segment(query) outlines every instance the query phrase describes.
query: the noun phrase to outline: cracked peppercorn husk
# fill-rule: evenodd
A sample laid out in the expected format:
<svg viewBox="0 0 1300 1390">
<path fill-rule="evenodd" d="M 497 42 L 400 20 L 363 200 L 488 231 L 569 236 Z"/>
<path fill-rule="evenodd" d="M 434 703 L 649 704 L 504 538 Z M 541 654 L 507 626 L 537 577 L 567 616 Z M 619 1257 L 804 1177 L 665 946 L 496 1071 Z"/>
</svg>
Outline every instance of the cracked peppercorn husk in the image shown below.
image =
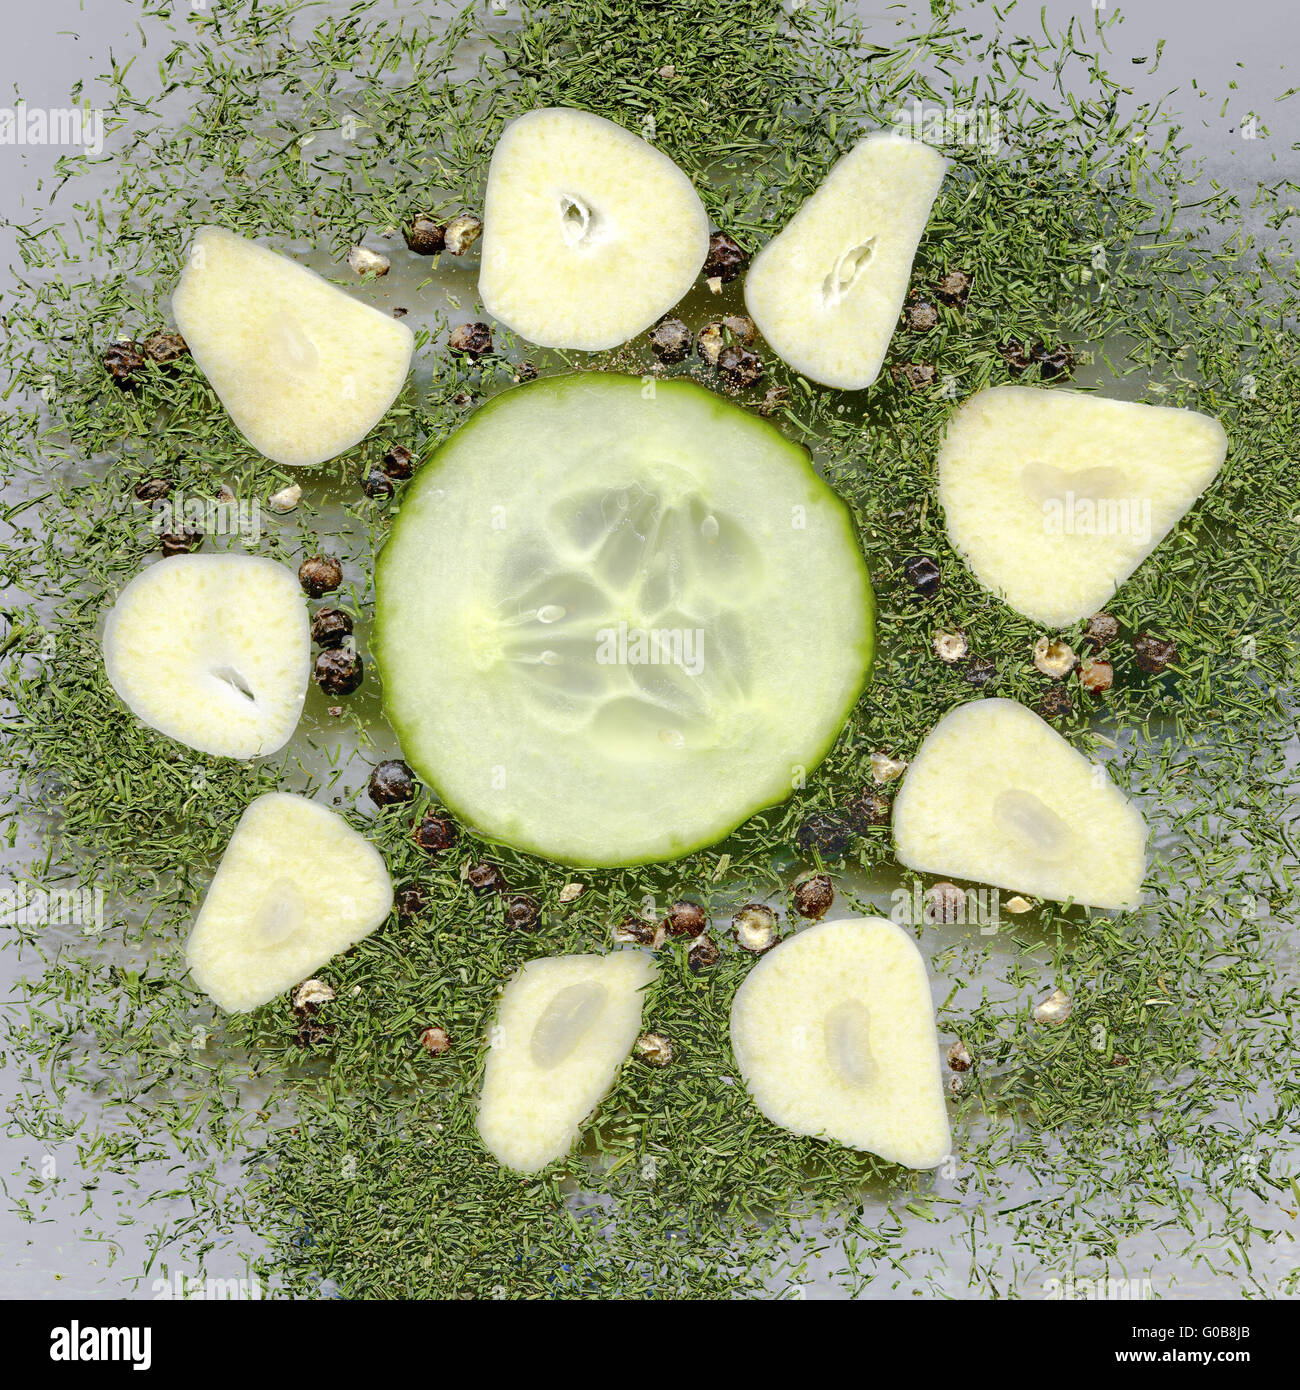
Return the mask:
<svg viewBox="0 0 1300 1390">
<path fill-rule="evenodd" d="M 701 359 L 711 366 L 716 367 L 722 350 L 727 346 L 725 332 L 720 321 L 711 321 L 702 327 L 696 337 L 696 350 Z"/>
<path fill-rule="evenodd" d="M 450 1036 L 446 1029 L 438 1025 L 430 1025 L 422 1030 L 419 1037 L 420 1044 L 427 1054 L 433 1056 L 440 1056 L 449 1051 L 451 1044 Z"/>
<path fill-rule="evenodd" d="M 776 916 L 770 908 L 761 903 L 744 904 L 732 917 L 733 934 L 738 945 L 752 954 L 761 954 L 772 948 L 777 942 Z"/>
<path fill-rule="evenodd" d="M 349 640 L 337 647 L 327 648 L 319 653 L 314 664 L 313 675 L 318 686 L 327 695 L 338 697 L 349 695 L 359 688 L 364 678 L 364 663 L 354 644 Z"/>
<path fill-rule="evenodd" d="M 669 1039 L 658 1033 L 645 1033 L 636 1040 L 633 1051 L 637 1060 L 648 1066 L 655 1068 L 664 1068 L 671 1064 L 674 1056 L 674 1049 Z"/>
<path fill-rule="evenodd" d="M 417 214 L 403 229 L 403 236 L 408 249 L 418 254 L 431 256 L 442 252 L 444 245 L 444 233 L 442 225 L 426 214 Z"/>
<path fill-rule="evenodd" d="M 1076 663 L 1076 657 L 1072 648 L 1062 640 L 1043 636 L 1036 640 L 1032 655 L 1033 664 L 1037 670 L 1053 679 L 1062 680 L 1072 671 Z"/>
<path fill-rule="evenodd" d="M 448 350 L 454 354 L 468 358 L 475 361 L 493 352 L 493 342 L 490 327 L 482 322 L 468 322 L 459 325 L 451 331 L 447 342 Z"/>
<path fill-rule="evenodd" d="M 536 379 L 539 375 L 538 367 L 529 362 L 523 362 L 518 364 L 513 374 L 513 379 L 520 383 Z"/>
<path fill-rule="evenodd" d="M 702 936 L 694 940 L 689 950 L 687 958 L 688 968 L 694 972 L 709 968 L 717 964 L 721 956 L 720 950 L 714 941 L 708 936 Z"/>
<path fill-rule="evenodd" d="M 326 648 L 340 646 L 353 632 L 353 617 L 341 608 L 326 607 L 319 610 L 313 617 L 311 628 L 311 638 L 319 647 Z"/>
<path fill-rule="evenodd" d="M 292 1006 L 295 1011 L 302 1012 L 314 1011 L 324 1004 L 332 1001 L 337 997 L 334 989 L 325 982 L 317 978 L 309 978 L 296 987 L 292 996 Z"/>
<path fill-rule="evenodd" d="M 1159 674 L 1165 671 L 1167 667 L 1178 662 L 1178 652 L 1174 643 L 1148 631 L 1142 631 L 1133 640 L 1134 659 L 1139 668 L 1149 674 Z"/>
<path fill-rule="evenodd" d="M 1040 379 L 1044 381 L 1053 381 L 1072 377 L 1076 361 L 1075 352 L 1067 345 L 1061 344 L 1048 350 L 1043 344 L 1039 344 L 1034 357 L 1040 367 Z"/>
<path fill-rule="evenodd" d="M 685 360 L 690 353 L 693 341 L 690 330 L 682 320 L 674 318 L 666 318 L 654 327 L 648 335 L 653 355 L 662 363 L 670 365 Z"/>
<path fill-rule="evenodd" d="M 428 853 L 439 853 L 453 846 L 459 840 L 459 831 L 455 824 L 449 819 L 431 811 L 426 813 L 420 821 L 413 823 L 413 840 L 418 847 Z"/>
<path fill-rule="evenodd" d="M 816 921 L 827 912 L 834 902 L 834 886 L 830 876 L 823 873 L 809 873 L 800 877 L 793 886 L 792 899 L 795 910 L 801 917 Z"/>
<path fill-rule="evenodd" d="M 299 504 L 303 495 L 301 486 L 295 483 L 277 491 L 268 498 L 268 506 L 276 513 L 285 514 L 295 510 Z"/>
<path fill-rule="evenodd" d="M 398 444 L 390 447 L 382 457 L 381 468 L 388 478 L 400 481 L 408 479 L 412 476 L 414 471 L 412 450 Z"/>
<path fill-rule="evenodd" d="M 389 258 L 360 244 L 349 249 L 346 257 L 347 265 L 359 276 L 370 275 L 378 277 L 387 275 L 391 267 Z"/>
<path fill-rule="evenodd" d="M 388 759 L 377 764 L 370 774 L 367 790 L 371 800 L 376 806 L 383 807 L 411 801 L 415 796 L 419 785 L 412 768 L 402 759 Z"/>
<path fill-rule="evenodd" d="M 301 587 L 311 598 L 320 598 L 326 593 L 335 590 L 341 585 L 343 578 L 342 567 L 337 557 L 317 554 L 303 560 L 298 570 L 298 576 Z"/>
<path fill-rule="evenodd" d="M 915 332 L 928 332 L 936 326 L 938 321 L 938 312 L 934 304 L 925 300 L 918 300 L 908 305 L 904 311 L 905 325 L 908 330 Z"/>
<path fill-rule="evenodd" d="M 884 752 L 877 750 L 869 754 L 869 764 L 871 768 L 873 780 L 879 785 L 883 785 L 900 777 L 907 767 L 907 763 Z"/>
<path fill-rule="evenodd" d="M 1034 1007 L 1033 1016 L 1036 1021 L 1051 1026 L 1056 1026 L 1066 1021 L 1073 1013 L 1073 1001 L 1062 989 L 1057 988 L 1049 996 Z"/>
<path fill-rule="evenodd" d="M 483 229 L 482 221 L 476 216 L 469 214 L 459 214 L 451 219 L 443 229 L 444 248 L 450 254 L 456 256 L 462 255 L 479 240 Z"/>
<path fill-rule="evenodd" d="M 949 1068 L 957 1072 L 964 1072 L 970 1069 L 973 1060 L 964 1042 L 958 1040 L 951 1045 L 947 1052 L 947 1060 Z"/>
<path fill-rule="evenodd" d="M 702 271 L 706 279 L 716 278 L 725 284 L 735 279 L 745 267 L 747 257 L 735 239 L 719 230 L 710 236 L 708 253 Z"/>
<path fill-rule="evenodd" d="M 757 329 L 752 319 L 745 315 L 730 314 L 724 316 L 721 320 L 722 327 L 731 337 L 732 341 L 747 347 L 752 345 L 757 337 Z"/>
<path fill-rule="evenodd" d="M 963 661 L 969 653 L 969 643 L 966 634 L 960 631 L 952 632 L 935 632 L 932 638 L 933 649 L 942 662 L 951 665 Z"/>
<path fill-rule="evenodd" d="M 561 904 L 566 905 L 576 900 L 585 890 L 586 885 L 575 881 L 564 884 L 558 895 L 558 899 Z"/>
<path fill-rule="evenodd" d="M 708 925 L 708 917 L 706 911 L 700 904 L 685 899 L 675 901 L 670 907 L 663 924 L 668 935 L 675 938 L 695 938 L 703 934 Z"/>
<path fill-rule="evenodd" d="M 903 569 L 906 579 L 916 593 L 923 598 L 933 597 L 938 591 L 941 585 L 941 572 L 936 562 L 928 556 L 913 556 L 904 561 Z"/>
<path fill-rule="evenodd" d="M 465 872 L 465 879 L 472 891 L 480 896 L 492 893 L 501 893 L 507 890 L 506 880 L 497 866 L 487 861 L 482 861 L 469 866 Z"/>
<path fill-rule="evenodd" d="M 938 375 L 933 365 L 925 363 L 907 363 L 890 369 L 891 375 L 896 381 L 900 379 L 913 391 L 921 390 L 933 385 Z"/>
</svg>

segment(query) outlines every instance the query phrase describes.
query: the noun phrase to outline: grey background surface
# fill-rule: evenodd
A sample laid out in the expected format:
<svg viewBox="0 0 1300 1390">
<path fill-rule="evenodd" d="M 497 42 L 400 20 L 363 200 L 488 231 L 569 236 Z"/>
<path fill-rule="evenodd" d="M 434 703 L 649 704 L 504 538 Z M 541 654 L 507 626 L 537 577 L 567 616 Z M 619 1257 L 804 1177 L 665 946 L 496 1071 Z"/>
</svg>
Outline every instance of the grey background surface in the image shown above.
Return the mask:
<svg viewBox="0 0 1300 1390">
<path fill-rule="evenodd" d="M 1280 103 L 1275 99 L 1297 80 L 1300 10 L 1295 0 L 1132 0 L 1121 8 L 1126 22 L 1108 32 L 1113 73 L 1131 72 L 1135 102 L 1173 91 L 1171 105 L 1185 117 L 1184 139 L 1205 161 L 1206 174 L 1248 196 L 1255 182 L 1300 173 L 1300 95 Z M 19 95 L 32 107 L 62 107 L 77 80 L 91 106 L 105 101 L 105 87 L 97 78 L 111 64 L 139 54 L 141 73 L 153 66 L 161 32 L 155 23 L 143 20 L 134 0 L 47 0 L 21 6 L 6 0 L 0 66 L 0 106 L 12 106 Z M 0 1297 L 118 1296 L 139 1260 L 144 1230 L 116 1227 L 123 1254 L 110 1262 L 107 1249 L 79 1238 L 94 1222 L 78 1213 L 79 1199 L 36 1226 L 18 1220 L 0 1195 Z M 0 147 L 0 219 L 22 221 L 26 212 L 49 198 L 58 149 Z M 14 1195 L 46 1156 L 23 1139 L 0 1136 L 0 1178 Z M 1048 21 L 1059 26 L 1075 15 L 1090 29 L 1094 7 L 1087 0 L 1047 0 Z M 886 34 L 899 13 L 926 13 L 927 4 L 856 6 Z M 1011 11 L 1008 26 L 1030 35 L 1039 29 L 1040 4 L 1035 0 Z M 14 239 L 10 228 L 0 228 L 0 287 L 11 288 Z M 1234 1294 L 1233 1285 L 1191 1277 L 1179 1287 L 1183 1296 Z M 14 951 L 0 952 L 0 999 L 7 998 L 21 963 Z M 1243 139 L 1240 124 L 1253 110 L 1270 130 L 1267 138 Z M 1167 40 L 1159 64 L 1131 65 L 1131 58 L 1151 55 L 1159 39 Z M 318 21 L 349 6 L 330 0 L 311 11 Z M 0 1070 L 0 1108 L 13 1072 Z M 97 1214 L 109 1227 L 117 1225 L 111 1209 Z M 964 1290 L 959 1276 L 950 1291 L 960 1297 Z M 136 1296 L 151 1296 L 147 1282 Z"/>
</svg>

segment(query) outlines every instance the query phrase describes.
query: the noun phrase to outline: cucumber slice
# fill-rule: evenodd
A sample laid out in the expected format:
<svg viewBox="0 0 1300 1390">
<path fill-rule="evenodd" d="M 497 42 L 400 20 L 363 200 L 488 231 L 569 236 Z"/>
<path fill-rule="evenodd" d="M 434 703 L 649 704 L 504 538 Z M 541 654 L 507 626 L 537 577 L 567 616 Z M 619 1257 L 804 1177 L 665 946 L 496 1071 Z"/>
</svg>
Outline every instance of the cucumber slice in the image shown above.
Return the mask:
<svg viewBox="0 0 1300 1390">
<path fill-rule="evenodd" d="M 688 382 L 654 383 L 612 374 L 574 374 L 514 387 L 482 408 L 438 449 L 412 484 L 377 567 L 376 652 L 387 710 L 408 760 L 454 812 L 490 837 L 566 863 L 605 866 L 668 860 L 720 839 L 755 811 L 783 799 L 826 754 L 867 678 L 873 647 L 873 597 L 848 510 L 814 473 L 809 456 L 768 424 Z"/>
</svg>

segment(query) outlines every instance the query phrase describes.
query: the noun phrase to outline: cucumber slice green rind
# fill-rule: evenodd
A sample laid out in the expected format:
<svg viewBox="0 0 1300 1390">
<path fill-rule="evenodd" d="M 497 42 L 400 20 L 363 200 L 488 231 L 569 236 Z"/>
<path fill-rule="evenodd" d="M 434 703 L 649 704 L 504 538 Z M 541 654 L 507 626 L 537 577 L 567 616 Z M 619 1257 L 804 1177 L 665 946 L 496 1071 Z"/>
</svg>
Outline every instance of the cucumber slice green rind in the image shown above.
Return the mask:
<svg viewBox="0 0 1300 1390">
<path fill-rule="evenodd" d="M 577 373 L 513 387 L 487 403 L 431 453 L 406 494 L 376 568 L 377 603 L 373 650 L 383 682 L 385 708 L 407 759 L 452 813 L 489 839 L 569 865 L 608 867 L 667 861 L 715 843 L 761 809 L 780 802 L 829 752 L 868 679 L 874 645 L 874 599 L 849 509 L 816 474 L 809 454 L 770 425 L 690 382 L 660 382 L 647 394 L 640 379 L 609 373 Z M 628 535 L 690 523 L 721 545 L 693 598 L 719 609 L 705 628 L 701 702 L 680 667 L 621 666 L 617 677 L 591 660 L 592 623 L 612 618 L 595 591 L 614 569 L 635 576 L 641 592 L 662 552 L 673 570 L 699 561 L 700 547 L 637 555 L 628 569 Z M 538 622 L 559 607 L 573 625 L 568 664 Z M 595 679 L 622 682 L 622 696 L 593 704 Z M 533 711 L 544 709 L 555 725 L 529 727 Z M 652 626 L 688 628 L 661 610 Z M 706 737 L 729 714 L 725 740 Z M 774 606 L 755 617 L 756 592 Z M 729 631 L 739 644 L 725 654 Z"/>
</svg>

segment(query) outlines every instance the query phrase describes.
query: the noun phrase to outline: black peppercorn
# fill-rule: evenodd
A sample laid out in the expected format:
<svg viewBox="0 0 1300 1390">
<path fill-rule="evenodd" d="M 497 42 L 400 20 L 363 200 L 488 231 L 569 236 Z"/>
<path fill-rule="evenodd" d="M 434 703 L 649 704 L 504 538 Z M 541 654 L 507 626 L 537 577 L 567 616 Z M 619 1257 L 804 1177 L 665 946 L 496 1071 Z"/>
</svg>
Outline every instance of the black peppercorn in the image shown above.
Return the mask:
<svg viewBox="0 0 1300 1390">
<path fill-rule="evenodd" d="M 345 696 L 352 693 L 361 685 L 364 675 L 363 660 L 353 646 L 346 645 L 324 650 L 318 654 L 314 668 L 314 677 L 318 685 L 325 694 L 333 696 Z"/>
<path fill-rule="evenodd" d="M 103 362 L 109 374 L 118 385 L 124 387 L 134 384 L 131 379 L 134 373 L 144 367 L 145 359 L 136 343 L 127 341 L 113 344 L 104 355 Z"/>
<path fill-rule="evenodd" d="M 159 537 L 160 547 L 164 556 L 168 557 L 193 552 L 201 546 L 204 538 L 203 532 L 195 527 L 185 526 L 182 531 L 162 533 Z"/>
<path fill-rule="evenodd" d="M 981 687 L 989 683 L 996 675 L 996 664 L 993 660 L 983 657 L 978 657 L 973 659 L 962 673 L 963 679 L 969 684 L 976 687 Z"/>
<path fill-rule="evenodd" d="M 847 824 L 856 834 L 864 834 L 872 828 L 888 824 L 891 816 L 891 804 L 889 799 L 868 787 L 844 805 L 844 813 Z"/>
<path fill-rule="evenodd" d="M 1119 635 L 1119 623 L 1110 613 L 1101 612 L 1089 618 L 1085 634 L 1085 641 L 1095 650 L 1102 650 Z"/>
<path fill-rule="evenodd" d="M 418 915 L 427 908 L 429 901 L 428 894 L 421 888 L 417 886 L 409 886 L 398 891 L 394 900 L 396 909 L 400 918 L 407 919 Z"/>
<path fill-rule="evenodd" d="M 745 254 L 737 242 L 725 233 L 718 231 L 710 237 L 708 254 L 703 267 L 703 273 L 706 278 L 716 278 L 724 283 L 728 283 L 736 278 L 744 267 L 746 259 Z"/>
<path fill-rule="evenodd" d="M 524 362 L 517 365 L 514 375 L 516 381 L 522 383 L 536 379 L 539 375 L 537 367 L 530 362 Z"/>
<path fill-rule="evenodd" d="M 795 882 L 792 896 L 795 909 L 801 916 L 814 920 L 822 917 L 832 904 L 834 899 L 834 888 L 831 878 L 825 874 L 818 873 L 806 875 Z"/>
<path fill-rule="evenodd" d="M 529 930 L 537 925 L 539 917 L 539 908 L 537 903 L 532 897 L 522 894 L 513 894 L 505 900 L 504 915 L 506 925 L 517 930 Z"/>
<path fill-rule="evenodd" d="M 188 345 L 181 335 L 159 332 L 153 334 L 145 340 L 142 346 L 143 353 L 157 364 L 165 365 L 175 361 L 189 353 Z"/>
<path fill-rule="evenodd" d="M 382 807 L 413 800 L 418 787 L 413 771 L 405 761 L 398 759 L 381 761 L 372 771 L 368 784 L 368 794 L 376 806 Z"/>
<path fill-rule="evenodd" d="M 955 307 L 963 307 L 969 296 L 972 284 L 970 275 L 962 270 L 956 270 L 945 275 L 934 287 L 935 294 L 946 303 Z"/>
<path fill-rule="evenodd" d="M 672 904 L 664 922 L 665 929 L 670 936 L 677 938 L 696 938 L 703 934 L 708 924 L 707 914 L 702 906 L 689 900 L 678 900 Z"/>
<path fill-rule="evenodd" d="M 926 556 L 914 556 L 905 560 L 903 568 L 907 579 L 917 594 L 924 598 L 929 598 L 938 592 L 941 582 L 941 572 L 935 561 Z"/>
<path fill-rule="evenodd" d="M 454 354 L 464 356 L 475 361 L 493 351 L 493 342 L 489 326 L 480 322 L 468 322 L 458 326 L 450 333 L 447 344 L 448 350 Z"/>
<path fill-rule="evenodd" d="M 1039 711 L 1043 718 L 1048 720 L 1068 717 L 1072 713 L 1073 707 L 1069 693 L 1064 685 L 1052 685 L 1045 691 L 1039 703 Z"/>
<path fill-rule="evenodd" d="M 470 866 L 466 873 L 466 880 L 473 892 L 479 895 L 504 892 L 507 887 L 506 881 L 496 866 L 485 861 Z"/>
<path fill-rule="evenodd" d="M 735 389 L 745 389 L 754 385 L 761 379 L 763 368 L 761 357 L 736 343 L 721 348 L 715 365 L 727 384 Z"/>
<path fill-rule="evenodd" d="M 422 255 L 434 255 L 442 251 L 444 244 L 444 231 L 442 225 L 426 214 L 417 214 L 403 229 L 403 236 L 409 250 Z"/>
<path fill-rule="evenodd" d="M 693 942 L 689 950 L 687 958 L 688 967 L 695 972 L 716 965 L 722 955 L 718 947 L 708 936 L 701 936 Z"/>
<path fill-rule="evenodd" d="M 932 303 L 922 300 L 909 305 L 905 311 L 905 325 L 910 331 L 919 332 L 927 332 L 934 328 L 938 321 L 938 311 Z"/>
<path fill-rule="evenodd" d="M 387 477 L 398 480 L 409 479 L 413 473 L 413 455 L 409 449 L 401 445 L 394 445 L 384 455 L 381 461 L 381 466 Z"/>
<path fill-rule="evenodd" d="M 353 632 L 353 620 L 350 614 L 338 608 L 327 607 L 319 610 L 313 618 L 311 629 L 311 637 L 316 644 L 323 648 L 339 647 Z"/>
<path fill-rule="evenodd" d="M 436 853 L 446 850 L 455 844 L 459 837 L 458 829 L 452 821 L 433 812 L 427 812 L 421 821 L 413 824 L 413 840 L 419 848 L 429 853 Z"/>
<path fill-rule="evenodd" d="M 852 831 L 846 822 L 837 816 L 819 813 L 810 816 L 796 831 L 795 843 L 804 854 L 818 853 L 824 858 L 837 858 L 843 855 L 852 841 Z"/>
<path fill-rule="evenodd" d="M 171 493 L 173 485 L 171 480 L 162 478 L 143 480 L 134 488 L 134 495 L 137 500 L 144 502 L 154 502 L 164 499 Z"/>
<path fill-rule="evenodd" d="M 392 497 L 395 491 L 394 482 L 382 469 L 371 469 L 362 477 L 361 484 L 363 493 L 368 497 L 374 499 L 383 499 Z"/>
<path fill-rule="evenodd" d="M 315 555 L 305 559 L 301 564 L 298 571 L 298 578 L 303 589 L 311 598 L 320 598 L 327 592 L 337 589 L 342 582 L 343 574 L 340 562 L 334 556 Z"/>
<path fill-rule="evenodd" d="M 660 322 L 649 334 L 651 348 L 656 358 L 661 362 L 668 364 L 682 361 L 689 355 L 692 345 L 692 337 L 689 329 L 680 319 L 668 318 Z"/>
<path fill-rule="evenodd" d="M 1133 639 L 1134 657 L 1136 664 L 1144 671 L 1150 674 L 1160 674 L 1171 664 L 1177 664 L 1179 655 L 1175 643 L 1144 630 Z"/>
</svg>

